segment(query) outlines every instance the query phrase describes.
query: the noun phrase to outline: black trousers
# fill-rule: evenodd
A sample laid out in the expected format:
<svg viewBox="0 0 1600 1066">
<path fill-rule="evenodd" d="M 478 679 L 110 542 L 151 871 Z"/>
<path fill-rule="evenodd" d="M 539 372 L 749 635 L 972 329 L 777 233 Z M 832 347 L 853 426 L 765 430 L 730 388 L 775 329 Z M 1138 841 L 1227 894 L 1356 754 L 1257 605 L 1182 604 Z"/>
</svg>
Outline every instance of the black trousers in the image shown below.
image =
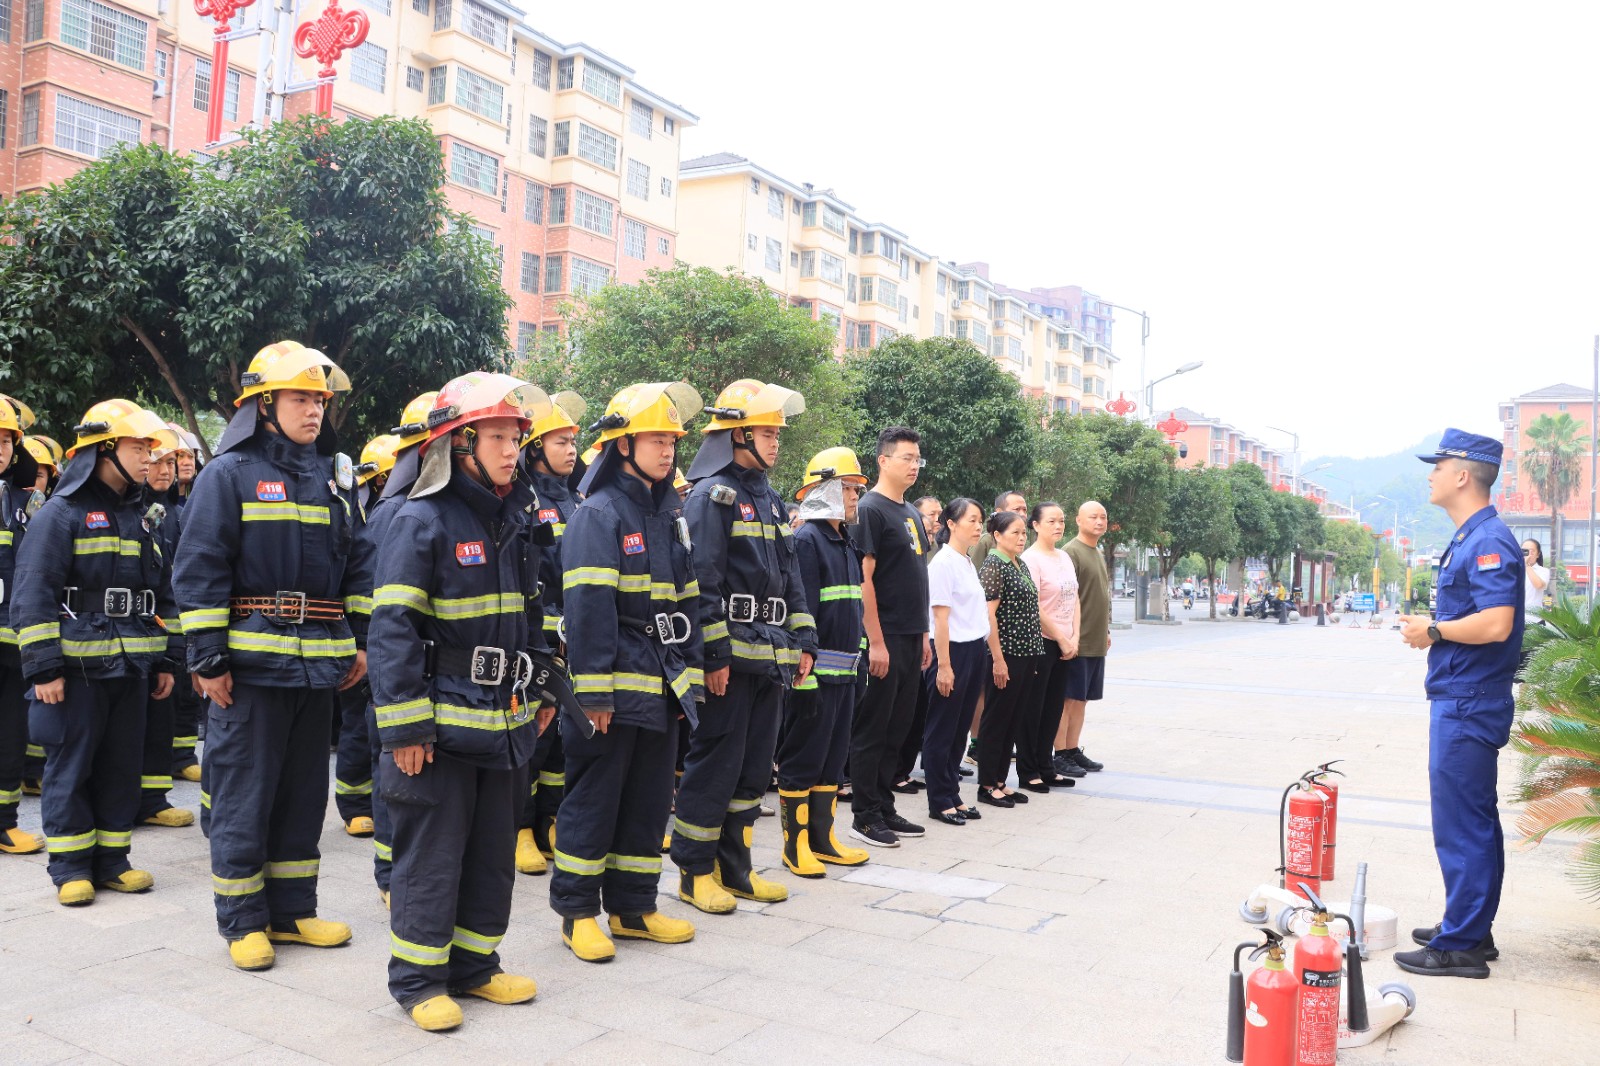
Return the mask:
<svg viewBox="0 0 1600 1066">
<path fill-rule="evenodd" d="M 146 709 L 140 780 L 140 798 L 136 820 L 142 821 L 172 806 L 168 798 L 173 782 L 172 772 L 175 699 L 171 695 L 163 699 L 148 698 Z"/>
<path fill-rule="evenodd" d="M 371 699 L 370 685 L 365 680 L 337 694 L 339 729 L 335 758 L 334 790 L 336 806 L 342 820 L 347 823 L 357 817 L 372 817 L 374 780 L 370 745 L 367 732 L 366 707 Z"/>
<path fill-rule="evenodd" d="M 820 785 L 838 785 L 841 781 L 850 742 L 853 713 L 860 686 L 856 684 L 819 684 L 813 688 L 788 692 L 784 708 L 784 727 L 777 755 L 779 788 L 786 791 L 806 791 Z"/>
<path fill-rule="evenodd" d="M 17 827 L 17 811 L 20 802 L 25 750 L 28 740 L 27 719 L 28 715 L 27 702 L 24 696 L 25 682 L 21 673 L 19 654 L 15 647 L 0 647 L 0 832 Z"/>
<path fill-rule="evenodd" d="M 1071 660 L 1060 659 L 1058 647 L 1047 640 L 1047 653 L 1041 665 L 1042 681 L 1037 713 L 1028 722 L 1019 718 L 1016 743 L 1018 781 L 1028 781 L 1036 778 L 1047 780 L 1056 776 L 1053 768 L 1054 740 L 1063 713 Z"/>
<path fill-rule="evenodd" d="M 1019 735 L 1035 729 L 1043 695 L 1045 655 L 1005 656 L 1010 678 L 1005 688 L 997 688 L 990 679 L 978 741 L 978 784 L 991 788 L 1004 786 L 1008 775 L 1011 757 Z"/>
<path fill-rule="evenodd" d="M 922 656 L 926 638 L 922 634 L 884 636 L 890 664 L 885 678 L 870 677 L 854 716 L 849 762 L 854 799 L 853 810 L 855 822 L 865 825 L 895 812 L 893 785 L 901 747 L 911 726 L 921 685 Z"/>
<path fill-rule="evenodd" d="M 778 680 L 765 675 L 731 672 L 725 693 L 721 697 L 708 692 L 692 736 L 682 778 L 678 784 L 670 858 L 682 870 L 695 875 L 711 874 L 716 856 L 717 842 L 725 834 L 734 834 L 743 841 L 745 828 L 753 826 L 759 817 L 759 804 L 771 780 L 774 750 L 785 690 Z"/>
<path fill-rule="evenodd" d="M 512 905 L 516 822 L 527 786 L 528 767 L 485 768 L 438 751 L 416 776 L 402 774 L 388 755 L 379 763 L 379 779 L 393 829 L 394 857 L 390 917 L 391 929 L 388 983 L 390 994 L 406 1010 L 433 996 L 480 987 L 501 970 L 497 949 L 507 930 Z"/>
<path fill-rule="evenodd" d="M 231 706 L 224 708 L 211 702 L 203 756 L 204 792 L 209 794 L 209 809 L 202 809 L 202 825 L 209 836 L 213 886 L 219 933 L 230 940 L 273 926 L 292 932 L 295 919 L 316 916 L 321 832 L 328 797 L 328 741 L 335 704 L 334 690 L 260 686 L 234 681 Z"/>
<path fill-rule="evenodd" d="M 566 792 L 560 812 L 550 889 L 551 907 L 564 918 L 595 918 L 602 909 L 621 917 L 654 913 L 661 868 L 661 843 L 671 803 L 678 730 L 677 701 L 663 699 L 662 715 L 668 722 L 664 732 L 613 722 L 607 733 L 596 732 L 591 738 L 565 735 Z"/>
<path fill-rule="evenodd" d="M 41 810 L 49 854 L 49 872 L 54 885 L 87 878 L 97 883 L 115 879 L 130 868 L 131 833 L 139 803 L 139 776 L 149 679 L 139 675 L 91 681 L 68 671 L 63 702 L 51 705 L 32 699 L 30 707 L 30 734 L 46 751 L 47 769 L 42 782 Z"/>
<path fill-rule="evenodd" d="M 195 752 L 198 741 L 199 722 L 208 702 L 193 689 L 190 674 L 180 671 L 174 674 L 172 748 L 171 753 L 172 773 L 176 774 L 198 763 Z"/>
<path fill-rule="evenodd" d="M 900 746 L 894 776 L 895 782 L 908 780 L 916 766 L 920 755 L 926 771 L 926 757 L 924 746 L 927 713 L 930 705 L 931 692 L 929 684 L 919 686 L 913 716 L 904 740 Z"/>
<path fill-rule="evenodd" d="M 940 812 L 962 805 L 958 790 L 960 765 L 978 698 L 988 680 L 989 654 L 986 640 L 980 639 L 949 644 L 954 683 L 950 695 L 941 695 L 936 688 L 937 660 L 925 674 L 925 690 L 928 694 L 928 707 L 923 738 L 923 764 L 927 787 L 927 798 L 930 812 Z"/>
</svg>

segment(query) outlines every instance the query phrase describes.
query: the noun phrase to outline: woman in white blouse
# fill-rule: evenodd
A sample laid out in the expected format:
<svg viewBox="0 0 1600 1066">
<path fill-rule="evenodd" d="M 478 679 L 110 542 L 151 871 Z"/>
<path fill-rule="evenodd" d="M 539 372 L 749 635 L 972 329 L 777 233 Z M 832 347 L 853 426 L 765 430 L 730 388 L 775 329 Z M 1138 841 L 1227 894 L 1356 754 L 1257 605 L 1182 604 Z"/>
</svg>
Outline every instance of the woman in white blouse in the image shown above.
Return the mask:
<svg viewBox="0 0 1600 1066">
<path fill-rule="evenodd" d="M 981 817 L 977 810 L 963 804 L 959 792 L 959 764 L 976 703 L 988 676 L 990 619 L 984 592 L 968 553 L 982 535 L 984 515 L 980 506 L 969 498 L 956 498 L 940 514 L 940 542 L 954 550 L 939 550 L 929 562 L 930 626 L 934 648 L 934 664 L 923 678 L 929 689 L 929 703 L 924 729 L 922 758 L 931 818 L 956 827 Z"/>
</svg>

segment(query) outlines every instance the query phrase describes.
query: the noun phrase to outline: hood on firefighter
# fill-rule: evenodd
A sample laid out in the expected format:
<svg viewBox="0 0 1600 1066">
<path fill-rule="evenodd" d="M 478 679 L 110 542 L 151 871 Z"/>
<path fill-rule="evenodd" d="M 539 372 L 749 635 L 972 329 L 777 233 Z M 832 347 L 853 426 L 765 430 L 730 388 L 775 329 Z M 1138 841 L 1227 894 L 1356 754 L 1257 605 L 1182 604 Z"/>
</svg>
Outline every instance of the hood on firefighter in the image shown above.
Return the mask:
<svg viewBox="0 0 1600 1066">
<path fill-rule="evenodd" d="M 799 504 L 801 518 L 806 521 L 821 520 L 845 520 L 846 512 L 844 495 L 845 487 L 849 482 L 842 478 L 835 477 L 824 480 L 811 488 Z"/>
</svg>

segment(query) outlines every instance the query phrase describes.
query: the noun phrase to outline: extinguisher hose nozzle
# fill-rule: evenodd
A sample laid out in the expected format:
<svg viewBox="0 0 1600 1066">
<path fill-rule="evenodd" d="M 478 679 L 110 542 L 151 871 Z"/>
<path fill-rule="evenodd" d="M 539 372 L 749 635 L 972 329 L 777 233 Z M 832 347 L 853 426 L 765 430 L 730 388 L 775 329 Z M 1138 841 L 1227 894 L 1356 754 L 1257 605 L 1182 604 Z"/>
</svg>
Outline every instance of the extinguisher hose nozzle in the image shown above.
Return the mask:
<svg viewBox="0 0 1600 1066">
<path fill-rule="evenodd" d="M 1331 917 L 1344 921 L 1352 933 L 1346 947 L 1346 966 L 1348 973 L 1346 988 L 1349 1027 L 1352 1033 L 1366 1032 L 1370 1025 L 1365 993 L 1361 951 L 1355 937 L 1356 923 L 1347 915 L 1334 913 Z"/>
</svg>

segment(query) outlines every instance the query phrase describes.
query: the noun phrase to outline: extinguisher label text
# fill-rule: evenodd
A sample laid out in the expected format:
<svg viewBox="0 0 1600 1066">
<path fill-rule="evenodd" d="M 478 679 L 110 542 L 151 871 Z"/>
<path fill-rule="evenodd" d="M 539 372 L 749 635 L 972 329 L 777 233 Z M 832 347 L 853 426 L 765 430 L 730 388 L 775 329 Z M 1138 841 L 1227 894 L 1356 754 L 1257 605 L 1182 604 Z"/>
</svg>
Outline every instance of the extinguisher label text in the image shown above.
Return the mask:
<svg viewBox="0 0 1600 1066">
<path fill-rule="evenodd" d="M 1307 969 L 1300 972 L 1301 989 L 1298 999 L 1297 1066 L 1336 1066 L 1337 1036 L 1339 1024 L 1339 996 L 1340 971 L 1316 971 Z"/>
</svg>

